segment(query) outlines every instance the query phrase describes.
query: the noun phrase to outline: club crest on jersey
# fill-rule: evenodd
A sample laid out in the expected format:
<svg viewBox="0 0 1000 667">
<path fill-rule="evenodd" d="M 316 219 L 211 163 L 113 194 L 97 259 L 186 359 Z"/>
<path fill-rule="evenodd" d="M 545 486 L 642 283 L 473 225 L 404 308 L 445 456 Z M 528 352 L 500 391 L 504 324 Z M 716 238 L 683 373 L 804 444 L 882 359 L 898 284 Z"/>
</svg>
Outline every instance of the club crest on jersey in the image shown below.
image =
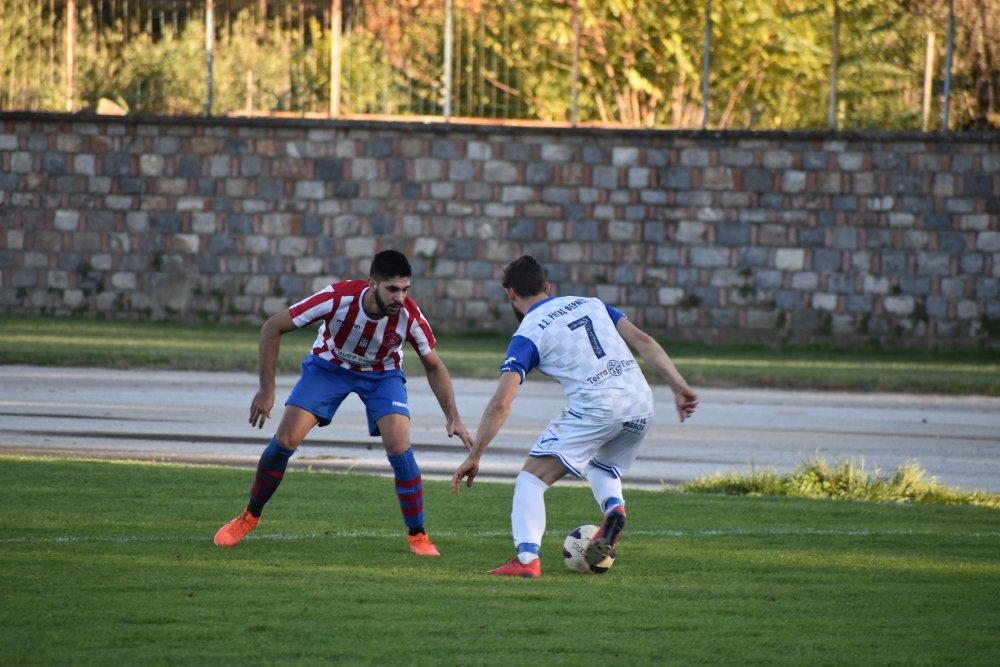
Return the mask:
<svg viewBox="0 0 1000 667">
<path fill-rule="evenodd" d="M 388 347 L 393 348 L 399 347 L 403 342 L 401 337 L 397 333 L 393 332 L 389 332 L 384 335 L 384 342 Z"/>
</svg>

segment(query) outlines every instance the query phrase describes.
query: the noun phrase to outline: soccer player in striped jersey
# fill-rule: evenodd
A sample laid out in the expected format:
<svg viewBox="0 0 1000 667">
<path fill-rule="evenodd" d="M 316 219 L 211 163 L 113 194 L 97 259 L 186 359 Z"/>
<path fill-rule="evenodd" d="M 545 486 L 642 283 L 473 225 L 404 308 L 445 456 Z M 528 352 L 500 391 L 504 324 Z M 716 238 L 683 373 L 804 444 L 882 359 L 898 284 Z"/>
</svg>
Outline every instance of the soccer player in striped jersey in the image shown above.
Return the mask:
<svg viewBox="0 0 1000 667">
<path fill-rule="evenodd" d="M 256 527 L 264 507 L 281 482 L 289 460 L 314 425 L 328 426 L 342 401 L 351 393 L 357 393 L 365 405 L 370 435 L 380 436 L 394 473 L 396 494 L 408 533 L 409 549 L 418 556 L 438 556 L 439 552 L 426 534 L 421 472 L 409 442 L 409 411 L 402 363 L 404 342 L 413 345 L 426 371 L 427 380 L 444 413 L 448 437 L 459 436 L 468 451 L 472 440 L 457 411 L 450 374 L 435 350 L 436 341 L 430 326 L 409 293 L 412 271 L 405 255 L 388 249 L 374 256 L 368 279 L 337 282 L 269 318 L 262 327 L 259 340 L 259 390 L 251 401 L 249 423 L 262 429 L 275 400 L 275 375 L 282 334 L 316 323 L 320 325 L 311 353 L 303 360 L 300 378 L 288 397 L 278 428 L 259 460 L 246 509 L 218 530 L 213 541 L 220 546 L 234 546 Z"/>
<path fill-rule="evenodd" d="M 620 311 L 596 298 L 552 295 L 542 265 L 526 254 L 504 268 L 502 285 L 520 324 L 508 346 L 497 389 L 483 412 L 472 449 L 452 478 L 452 492 L 458 495 L 463 478 L 471 488 L 485 450 L 504 424 L 525 376 L 534 368 L 560 382 L 569 402 L 559 416 L 553 419 L 534 444 L 515 482 L 511 519 L 516 556 L 490 574 L 533 578 L 541 576 L 539 550 L 546 523 L 544 494 L 549 487 L 567 474 L 587 479 L 603 515 L 600 527 L 583 556 L 591 566 L 600 562 L 614 549 L 626 520 L 621 478 L 634 462 L 653 415 L 653 394 L 631 350 L 635 350 L 663 379 L 674 394 L 676 408 L 681 421 L 691 416 L 697 407 L 698 395 L 690 388 L 659 343 L 627 320 Z"/>
</svg>

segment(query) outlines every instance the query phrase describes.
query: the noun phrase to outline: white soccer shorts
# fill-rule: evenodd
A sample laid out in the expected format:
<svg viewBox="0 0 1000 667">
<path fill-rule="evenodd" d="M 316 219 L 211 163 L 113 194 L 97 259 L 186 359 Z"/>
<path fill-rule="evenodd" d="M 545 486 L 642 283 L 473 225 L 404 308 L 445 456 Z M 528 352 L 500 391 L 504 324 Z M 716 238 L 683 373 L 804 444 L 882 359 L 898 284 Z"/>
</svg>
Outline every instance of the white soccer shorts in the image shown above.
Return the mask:
<svg viewBox="0 0 1000 667">
<path fill-rule="evenodd" d="M 582 478 L 589 462 L 619 478 L 629 470 L 636 458 L 648 427 L 648 417 L 625 422 L 601 423 L 591 423 L 571 414 L 565 413 L 550 422 L 528 454 L 533 457 L 554 456 L 560 460 L 570 474 Z"/>
</svg>

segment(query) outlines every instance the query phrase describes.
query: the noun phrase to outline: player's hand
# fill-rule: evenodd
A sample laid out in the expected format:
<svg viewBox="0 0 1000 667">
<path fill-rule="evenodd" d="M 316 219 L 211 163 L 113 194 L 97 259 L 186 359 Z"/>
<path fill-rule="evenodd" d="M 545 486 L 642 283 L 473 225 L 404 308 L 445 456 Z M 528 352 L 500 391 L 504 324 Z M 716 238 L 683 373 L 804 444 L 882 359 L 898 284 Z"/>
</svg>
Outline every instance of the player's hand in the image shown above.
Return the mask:
<svg viewBox="0 0 1000 667">
<path fill-rule="evenodd" d="M 478 473 L 479 469 L 479 461 L 468 457 L 459 467 L 456 471 L 452 479 L 451 486 L 453 494 L 458 495 L 460 491 L 462 479 L 467 477 L 466 486 L 471 488 L 474 479 Z"/>
<path fill-rule="evenodd" d="M 465 447 L 467 451 L 471 451 L 473 447 L 473 441 L 468 431 L 460 419 L 448 420 L 446 428 L 449 437 L 458 436 Z"/>
<path fill-rule="evenodd" d="M 675 401 L 678 414 L 681 422 L 683 422 L 695 412 L 698 404 L 698 396 L 694 391 L 687 387 L 675 393 Z"/>
<path fill-rule="evenodd" d="M 249 419 L 250 426 L 262 429 L 266 420 L 270 417 L 270 411 L 273 406 L 274 400 L 274 393 L 263 390 L 259 390 L 255 395 L 251 402 Z"/>
</svg>

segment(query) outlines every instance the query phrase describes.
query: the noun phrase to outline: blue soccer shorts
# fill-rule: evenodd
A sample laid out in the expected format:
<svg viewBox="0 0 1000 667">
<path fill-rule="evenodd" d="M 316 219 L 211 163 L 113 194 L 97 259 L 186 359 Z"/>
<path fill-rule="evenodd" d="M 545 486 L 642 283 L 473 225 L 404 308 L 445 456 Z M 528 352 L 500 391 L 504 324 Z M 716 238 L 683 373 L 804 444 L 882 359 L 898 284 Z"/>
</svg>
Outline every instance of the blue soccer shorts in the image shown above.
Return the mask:
<svg viewBox="0 0 1000 667">
<path fill-rule="evenodd" d="M 309 355 L 302 362 L 301 375 L 286 401 L 286 405 L 295 405 L 315 415 L 321 428 L 330 424 L 339 406 L 349 394 L 356 393 L 365 405 L 369 430 L 371 436 L 380 436 L 376 421 L 388 414 L 401 414 L 410 418 L 405 377 L 400 370 L 380 372 L 362 372 L 345 369 L 314 355 Z"/>
</svg>

